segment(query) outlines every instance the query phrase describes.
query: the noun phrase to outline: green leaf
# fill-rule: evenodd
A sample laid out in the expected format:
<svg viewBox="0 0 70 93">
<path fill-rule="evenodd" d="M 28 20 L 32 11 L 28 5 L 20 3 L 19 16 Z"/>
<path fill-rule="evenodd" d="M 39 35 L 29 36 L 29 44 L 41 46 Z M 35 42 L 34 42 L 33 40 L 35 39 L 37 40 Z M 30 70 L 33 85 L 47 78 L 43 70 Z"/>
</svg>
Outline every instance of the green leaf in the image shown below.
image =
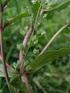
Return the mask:
<svg viewBox="0 0 70 93">
<path fill-rule="evenodd" d="M 19 91 L 24 91 L 24 87 L 25 89 L 24 85 L 21 80 L 20 75 L 15 75 L 11 78 L 10 82 L 12 86 L 13 84 L 13 88 L 14 86 L 15 88 L 21 90 Z M 17 82 L 16 83 L 16 81 L 17 81 Z"/>
<path fill-rule="evenodd" d="M 34 5 L 33 3 L 32 10 L 34 18 L 34 20 L 36 16 L 39 8 L 40 6 L 40 2 L 36 2 Z"/>
<path fill-rule="evenodd" d="M 8 67 L 7 68 L 7 69 L 9 77 L 10 77 L 14 76 L 12 75 L 15 74 L 15 70 L 10 66 Z M 5 77 L 4 69 L 2 68 L 4 68 L 2 63 L 1 65 L 0 63 L 0 77 Z"/>
<path fill-rule="evenodd" d="M 61 11 L 59 10 L 66 8 L 69 4 L 70 6 L 70 0 L 65 0 L 65 1 L 59 4 L 53 8 L 48 10 L 49 12 L 57 10 Z"/>
<path fill-rule="evenodd" d="M 41 55 L 40 55 L 36 58 L 34 62 L 30 63 L 29 68 L 31 70 L 28 70 L 32 73 L 36 72 L 37 71 L 43 67 L 43 66 L 47 64 L 47 62 L 51 62 L 59 58 L 60 57 L 64 57 L 62 56 L 70 54 L 70 47 L 64 47 L 66 48 L 62 48 L 57 50 L 50 50 L 46 51 Z"/>
<path fill-rule="evenodd" d="M 9 21 L 5 24 L 8 25 L 6 24 L 11 24 L 24 17 L 26 17 L 30 16 L 29 13 L 22 13 L 18 15 L 8 20 Z"/>
<path fill-rule="evenodd" d="M 16 88 L 9 84 L 9 92 L 12 93 L 16 93 Z"/>
<path fill-rule="evenodd" d="M 47 16 L 47 18 L 52 18 L 56 10 L 57 11 L 61 11 L 61 10 L 66 8 L 66 7 L 70 5 L 70 0 L 65 0 L 65 1 L 52 7 L 48 9 L 46 13 L 49 14 Z M 49 13 L 47 13 L 47 12 L 48 12 Z"/>
<path fill-rule="evenodd" d="M 0 64 L 0 77 L 5 77 L 4 70 L 3 71 L 3 66 L 4 65 Z"/>
</svg>

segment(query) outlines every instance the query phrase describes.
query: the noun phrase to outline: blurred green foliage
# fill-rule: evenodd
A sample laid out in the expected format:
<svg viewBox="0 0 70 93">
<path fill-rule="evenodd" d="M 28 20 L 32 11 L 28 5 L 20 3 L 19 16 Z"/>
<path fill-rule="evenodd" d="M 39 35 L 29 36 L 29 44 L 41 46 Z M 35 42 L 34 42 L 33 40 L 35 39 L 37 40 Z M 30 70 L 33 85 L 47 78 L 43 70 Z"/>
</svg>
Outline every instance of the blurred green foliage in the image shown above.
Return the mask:
<svg viewBox="0 0 70 93">
<path fill-rule="evenodd" d="M 10 89 L 18 89 L 19 91 L 19 93 L 24 93 L 25 87 L 26 86 L 22 84 L 19 73 L 16 68 L 17 68 L 18 64 L 19 46 L 23 45 L 22 44 L 23 39 L 27 30 L 29 26 L 34 25 L 34 30 L 35 30 L 31 37 L 25 50 L 26 54 L 25 67 L 28 72 L 29 76 L 29 80 L 32 90 L 33 93 L 70 93 L 70 27 L 66 28 L 53 42 L 48 49 L 43 55 L 39 56 L 39 54 L 46 44 L 47 43 L 48 43 L 52 36 L 64 25 L 68 22 L 70 22 L 70 0 L 9 0 L 9 1 L 8 5 L 4 11 L 3 15 L 4 23 L 8 23 L 11 25 L 8 25 L 5 29 L 3 33 L 4 43 L 4 49 L 6 60 L 11 66 L 12 68 L 9 69 L 8 72 L 10 79 L 11 87 Z M 4 74 L 2 64 L 0 64 L 0 93 L 9 93 L 6 83 L 4 79 Z M 0 0 L 0 4 L 4 2 L 6 0 Z M 15 93 L 17 92 L 13 92 L 11 93 Z"/>
</svg>

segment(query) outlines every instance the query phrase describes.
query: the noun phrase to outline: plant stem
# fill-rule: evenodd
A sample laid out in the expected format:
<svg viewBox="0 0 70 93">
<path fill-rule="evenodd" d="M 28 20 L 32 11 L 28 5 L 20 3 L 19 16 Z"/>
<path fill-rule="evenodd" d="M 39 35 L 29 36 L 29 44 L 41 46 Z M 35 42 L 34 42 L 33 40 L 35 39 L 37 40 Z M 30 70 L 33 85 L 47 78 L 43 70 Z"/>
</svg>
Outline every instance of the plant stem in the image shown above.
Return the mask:
<svg viewBox="0 0 70 93">
<path fill-rule="evenodd" d="M 19 62 L 20 66 L 20 71 L 22 82 L 25 83 L 26 89 L 26 93 L 32 93 L 32 91 L 30 87 L 28 75 L 27 77 L 27 73 L 24 67 L 25 55 L 25 51 L 21 49 L 20 52 L 19 56 L 19 60 L 20 64 Z M 40 6 L 37 13 L 35 20 L 32 26 L 30 27 L 29 28 L 24 38 L 23 43 L 24 49 L 26 47 L 29 40 L 32 34 L 33 33 L 36 26 L 37 21 L 41 8 L 41 4 Z"/>
<path fill-rule="evenodd" d="M 34 23 L 34 30 L 35 30 L 38 20 L 39 14 L 40 16 L 41 9 L 42 7 L 40 3 L 39 9 L 38 9 L 36 17 Z"/>
<path fill-rule="evenodd" d="M 54 40 L 55 38 L 56 40 L 56 38 L 64 29 L 68 27 L 69 24 L 67 24 L 65 25 L 58 30 L 49 41 L 45 46 L 41 52 L 40 55 L 44 53 L 48 48 Z"/>
<path fill-rule="evenodd" d="M 2 61 L 4 69 L 5 77 L 7 85 L 9 86 L 9 79 L 7 69 L 5 61 L 4 50 L 3 35 L 3 10 L 0 4 L 0 43 L 1 51 Z"/>
<path fill-rule="evenodd" d="M 4 11 L 5 8 L 9 1 L 10 0 L 5 0 L 4 3 L 1 4 L 1 9 Z"/>
<path fill-rule="evenodd" d="M 20 52 L 19 57 L 20 67 L 20 71 L 22 82 L 25 83 L 26 91 L 26 93 L 32 93 L 31 90 L 29 82 L 29 77 L 28 79 L 27 73 L 24 67 L 25 57 L 25 51 L 21 49 Z M 34 28 L 30 27 L 27 32 L 24 38 L 23 42 L 23 46 L 26 47 L 29 39 L 32 33 L 33 29 Z"/>
</svg>

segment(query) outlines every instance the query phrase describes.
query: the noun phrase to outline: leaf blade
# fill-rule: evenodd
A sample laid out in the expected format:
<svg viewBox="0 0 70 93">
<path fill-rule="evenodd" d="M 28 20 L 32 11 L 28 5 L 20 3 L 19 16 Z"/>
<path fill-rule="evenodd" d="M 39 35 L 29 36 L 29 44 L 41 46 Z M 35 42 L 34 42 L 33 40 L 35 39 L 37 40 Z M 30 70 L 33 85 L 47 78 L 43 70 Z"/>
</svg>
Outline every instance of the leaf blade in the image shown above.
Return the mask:
<svg viewBox="0 0 70 93">
<path fill-rule="evenodd" d="M 36 58 L 34 62 L 30 63 L 30 73 L 34 73 L 40 69 L 45 65 L 47 64 L 47 62 L 53 61 L 59 58 L 60 57 L 64 57 L 62 56 L 70 54 L 70 47 L 64 47 L 66 48 L 62 48 L 57 50 L 50 50 L 46 51 L 41 55 Z"/>
</svg>

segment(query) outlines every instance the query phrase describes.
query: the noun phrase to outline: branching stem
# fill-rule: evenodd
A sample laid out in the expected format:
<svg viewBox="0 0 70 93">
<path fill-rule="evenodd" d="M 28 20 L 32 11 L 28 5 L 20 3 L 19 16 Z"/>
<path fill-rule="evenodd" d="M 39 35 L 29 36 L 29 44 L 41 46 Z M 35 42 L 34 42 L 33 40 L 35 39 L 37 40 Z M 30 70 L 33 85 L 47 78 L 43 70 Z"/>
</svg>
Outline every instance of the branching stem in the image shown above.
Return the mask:
<svg viewBox="0 0 70 93">
<path fill-rule="evenodd" d="M 1 8 L 3 8 L 1 4 L 0 6 L 0 42 L 1 52 L 0 50 L 1 54 L 0 52 L 2 59 L 2 61 L 4 69 L 5 76 L 6 82 L 9 88 L 9 78 L 6 65 L 4 52 L 4 48 L 3 37 L 3 9 Z"/>
<path fill-rule="evenodd" d="M 23 83 L 25 83 L 26 89 L 26 93 L 32 93 L 32 91 L 29 83 L 29 79 L 27 75 L 27 73 L 24 67 L 25 57 L 25 51 L 21 49 L 20 52 L 19 56 L 20 68 L 21 78 Z M 34 22 L 31 27 L 30 26 L 24 38 L 23 43 L 24 48 L 27 47 L 27 44 L 31 36 L 34 31 L 36 26 L 37 20 L 38 19 L 41 8 L 41 5 L 39 8 L 35 19 Z"/>
</svg>

